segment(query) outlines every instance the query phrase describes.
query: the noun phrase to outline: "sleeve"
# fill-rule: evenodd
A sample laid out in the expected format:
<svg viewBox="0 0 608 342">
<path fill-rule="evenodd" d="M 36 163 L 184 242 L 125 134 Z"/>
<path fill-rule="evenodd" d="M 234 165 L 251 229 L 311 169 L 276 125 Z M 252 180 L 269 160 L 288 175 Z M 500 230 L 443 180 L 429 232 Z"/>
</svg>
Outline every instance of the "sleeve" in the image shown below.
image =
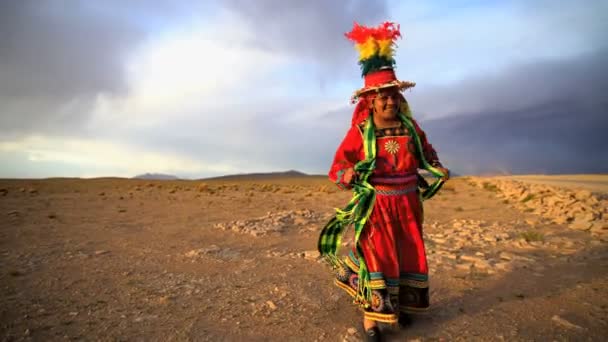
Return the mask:
<svg viewBox="0 0 608 342">
<path fill-rule="evenodd" d="M 412 119 L 417 133 L 420 139 L 425 159 L 431 166 L 436 167 L 443 167 L 439 160 L 437 153 L 433 147 L 428 141 L 425 133 L 420 127 L 416 121 Z"/>
<path fill-rule="evenodd" d="M 328 175 L 330 180 L 340 188 L 344 190 L 353 188 L 350 184 L 344 183 L 342 177 L 346 169 L 354 167 L 354 166 L 359 160 L 360 153 L 363 147 L 362 144 L 362 138 L 358 126 L 353 126 L 347 133 L 337 150 L 331 167 Z"/>
</svg>

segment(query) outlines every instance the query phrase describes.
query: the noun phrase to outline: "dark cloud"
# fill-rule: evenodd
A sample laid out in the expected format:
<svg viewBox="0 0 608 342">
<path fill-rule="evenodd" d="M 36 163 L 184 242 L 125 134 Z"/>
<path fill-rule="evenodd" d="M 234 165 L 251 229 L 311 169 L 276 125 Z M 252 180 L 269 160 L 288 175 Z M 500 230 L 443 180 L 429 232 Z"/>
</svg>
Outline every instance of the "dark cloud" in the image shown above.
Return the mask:
<svg viewBox="0 0 608 342">
<path fill-rule="evenodd" d="M 88 6 L 86 2 L 44 1 L 5 1 L 0 4 L 0 103 L 1 108 L 0 125 L 3 131 L 20 131 L 36 127 L 72 125 L 83 120 L 91 103 L 98 94 L 118 95 L 126 93 L 127 87 L 124 72 L 124 61 L 134 44 L 143 37 L 143 32 L 124 19 Z"/>
<path fill-rule="evenodd" d="M 84 127 L 89 117 L 93 104 L 98 96 L 121 97 L 128 94 L 126 62 L 130 55 L 149 35 L 181 20 L 185 21 L 200 10 L 209 7 L 201 3 L 187 3 L 175 4 L 167 0 L 159 0 L 154 2 L 109 0 L 104 2 L 52 0 L 43 1 L 22 0 L 0 2 L 0 134 L 6 138 L 34 132 L 73 133 Z"/>
<path fill-rule="evenodd" d="M 561 61 L 554 61 L 511 68 L 500 77 L 489 77 L 483 80 L 467 82 L 454 86 L 451 90 L 443 89 L 435 92 L 428 90 L 427 96 L 434 92 L 436 103 L 443 103 L 448 108 L 451 101 L 456 107 L 451 108 L 460 115 L 451 115 L 441 119 L 424 121 L 423 125 L 443 158 L 450 161 L 455 169 L 467 173 L 494 172 L 527 173 L 603 173 L 608 172 L 608 99 L 608 67 L 605 62 L 608 56 L 608 50 L 601 50 L 591 54 Z M 429 102 L 426 108 L 426 112 L 433 105 Z"/>
<path fill-rule="evenodd" d="M 253 44 L 302 58 L 303 61 L 320 65 L 323 71 L 331 70 L 334 74 L 341 71 L 341 65 L 347 65 L 346 70 L 352 74 L 352 68 L 356 60 L 356 54 L 351 43 L 346 40 L 343 34 L 351 29 L 354 21 L 369 25 L 377 25 L 388 18 L 387 13 L 387 7 L 385 1 L 370 1 L 360 0 L 332 1 L 314 0 L 310 1 L 284 0 L 272 0 L 246 1 L 231 0 L 223 2 L 225 6 L 239 15 L 256 37 Z M 351 62 L 344 63 L 345 59 Z"/>
<path fill-rule="evenodd" d="M 605 62 L 608 58 L 608 48 L 586 54 L 564 59 L 550 59 L 535 61 L 534 63 L 514 65 L 494 74 L 482 75 L 445 86 L 426 86 L 422 81 L 407 96 L 419 115 L 429 117 L 477 113 L 488 113 L 531 109 L 557 102 L 576 102 L 583 106 L 595 106 L 608 85 L 608 81 L 605 77 L 608 72 L 608 66 Z"/>
</svg>

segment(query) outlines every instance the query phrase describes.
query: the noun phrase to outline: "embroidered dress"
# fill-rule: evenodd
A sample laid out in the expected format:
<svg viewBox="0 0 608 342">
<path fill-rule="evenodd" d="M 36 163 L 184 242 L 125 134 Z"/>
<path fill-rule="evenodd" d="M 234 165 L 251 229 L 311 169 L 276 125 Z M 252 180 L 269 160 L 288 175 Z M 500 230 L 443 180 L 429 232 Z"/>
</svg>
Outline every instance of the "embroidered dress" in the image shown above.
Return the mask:
<svg viewBox="0 0 608 342">
<path fill-rule="evenodd" d="M 370 275 L 371 303 L 363 305 L 366 318 L 387 323 L 397 322 L 399 312 L 416 312 L 423 311 L 429 307 L 429 298 L 428 269 L 422 232 L 423 208 L 417 186 L 417 171 L 420 166 L 416 153 L 416 146 L 406 127 L 402 126 L 375 130 L 376 154 L 376 162 L 375 167 L 368 181 L 374 187 L 376 196 L 372 211 L 359 238 L 360 247 Z M 364 122 L 351 127 L 337 151 L 329 175 L 330 179 L 343 189 L 349 189 L 350 185 L 343 182 L 344 170 L 352 167 L 365 158 L 363 143 Z M 350 296 L 356 297 L 359 278 L 359 255 L 355 247 L 345 259 L 338 264 L 335 284 L 346 291 Z M 426 160 L 438 162 L 436 153 L 416 123 L 412 120 L 421 142 Z"/>
<path fill-rule="evenodd" d="M 329 176 L 341 189 L 352 189 L 353 196 L 346 206 L 338 210 L 321 231 L 317 245 L 319 252 L 337 272 L 335 283 L 355 298 L 354 302 L 364 309 L 366 318 L 391 323 L 397 322 L 399 312 L 424 310 L 429 307 L 428 282 L 428 272 L 422 232 L 423 213 L 422 200 L 430 199 L 441 187 L 448 175 L 441 165 L 434 150 L 413 118 L 409 105 L 401 93 L 397 102 L 393 97 L 393 103 L 399 103 L 398 114 L 393 118 L 402 125 L 390 128 L 374 129 L 373 113 L 377 111 L 374 102 L 382 92 L 399 92 L 414 87 L 414 82 L 398 80 L 394 71 L 395 61 L 394 56 L 395 42 L 401 35 L 398 24 L 385 22 L 376 27 L 367 27 L 355 23 L 352 30 L 344 35 L 353 42 L 359 54 L 359 63 L 364 81 L 364 87 L 356 91 L 351 99 L 355 107 L 351 122 L 351 127 L 336 153 Z M 355 245 L 347 259 L 341 259 L 339 252 L 343 235 L 350 225 L 354 229 Z M 418 169 L 426 169 L 437 179 L 422 192 L 418 191 Z M 344 179 L 345 171 L 352 168 L 357 177 L 348 184 Z"/>
</svg>

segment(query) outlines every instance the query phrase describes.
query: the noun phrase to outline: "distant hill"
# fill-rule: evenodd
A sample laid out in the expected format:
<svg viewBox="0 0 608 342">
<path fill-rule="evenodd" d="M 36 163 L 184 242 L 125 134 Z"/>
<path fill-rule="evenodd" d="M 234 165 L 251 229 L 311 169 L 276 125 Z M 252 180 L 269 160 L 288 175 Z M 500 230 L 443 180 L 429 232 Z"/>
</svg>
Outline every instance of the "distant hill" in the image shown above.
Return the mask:
<svg viewBox="0 0 608 342">
<path fill-rule="evenodd" d="M 257 173 L 238 174 L 221 176 L 217 177 L 206 178 L 203 180 L 236 180 L 245 179 L 249 180 L 256 179 L 286 178 L 299 177 L 307 177 L 312 176 L 295 170 L 294 170 L 287 171 L 281 172 Z"/>
<path fill-rule="evenodd" d="M 156 173 L 146 173 L 144 174 L 135 176 L 133 179 L 137 179 L 156 180 L 176 180 L 180 179 L 176 176 Z"/>
</svg>

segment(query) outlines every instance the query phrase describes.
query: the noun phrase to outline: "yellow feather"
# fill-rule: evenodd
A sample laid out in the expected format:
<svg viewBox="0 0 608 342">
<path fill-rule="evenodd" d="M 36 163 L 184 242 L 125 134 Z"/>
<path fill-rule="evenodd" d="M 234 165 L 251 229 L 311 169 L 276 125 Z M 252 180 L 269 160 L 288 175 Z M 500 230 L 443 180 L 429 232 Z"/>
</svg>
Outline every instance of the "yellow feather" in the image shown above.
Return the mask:
<svg viewBox="0 0 608 342">
<path fill-rule="evenodd" d="M 392 57 L 394 53 L 393 45 L 393 41 L 389 39 L 383 40 L 378 41 L 371 37 L 363 44 L 356 44 L 355 46 L 359 53 L 359 59 L 364 60 L 369 58 L 377 54 L 384 57 Z"/>
<path fill-rule="evenodd" d="M 387 40 L 381 40 L 377 42 L 377 43 L 379 47 L 379 55 L 385 57 L 392 57 L 393 55 L 393 41 L 389 39 L 385 39 Z"/>
<path fill-rule="evenodd" d="M 361 44 L 357 44 L 356 47 L 359 52 L 360 58 L 360 60 L 364 60 L 369 58 L 371 57 L 378 52 L 378 45 L 376 40 L 370 37 L 365 43 Z"/>
</svg>

